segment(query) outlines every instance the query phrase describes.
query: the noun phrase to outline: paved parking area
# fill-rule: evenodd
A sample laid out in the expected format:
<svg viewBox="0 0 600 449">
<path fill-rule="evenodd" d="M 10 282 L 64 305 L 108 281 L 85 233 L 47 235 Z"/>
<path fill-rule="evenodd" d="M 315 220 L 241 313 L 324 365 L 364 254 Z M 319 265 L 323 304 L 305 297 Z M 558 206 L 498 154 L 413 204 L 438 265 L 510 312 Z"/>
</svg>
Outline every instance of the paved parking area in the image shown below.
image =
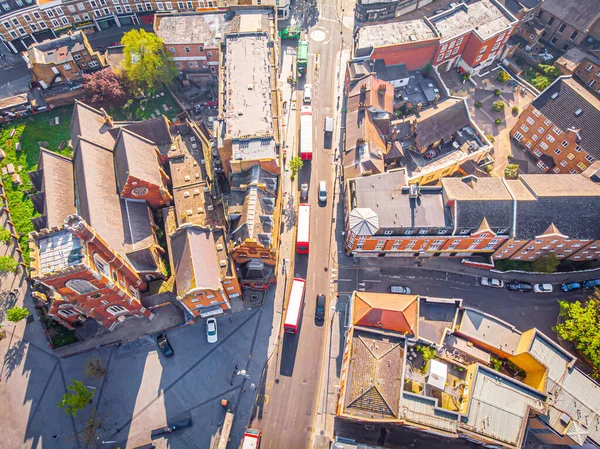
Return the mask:
<svg viewBox="0 0 600 449">
<path fill-rule="evenodd" d="M 168 437 L 154 440 L 157 448 L 209 448 L 223 421 L 226 410 L 220 402 L 226 398 L 235 416 L 231 439 L 235 444 L 240 441 L 249 418 L 255 396 L 252 384 L 258 382 L 266 360 L 273 319 L 273 290 L 265 306 L 218 319 L 219 343 L 209 344 L 206 339 L 204 323 L 179 328 L 167 334 L 176 355 L 168 360 L 158 350 L 153 338 L 147 338 L 136 345 L 104 348 L 61 360 L 45 345 L 38 321 L 28 325 L 24 334 L 0 342 L 0 350 L 4 357 L 4 367 L 0 375 L 0 394 L 4 398 L 0 414 L 4 429 L 3 444 L 11 448 L 85 448 L 85 433 L 81 432 L 95 407 L 102 424 L 94 437 L 101 448 L 134 447 L 151 442 L 151 430 L 191 417 L 192 427 L 173 432 Z M 81 380 L 87 385 L 96 389 L 93 403 L 72 419 L 56 406 L 70 380 Z M 104 378 L 99 380 L 86 377 L 84 366 L 90 357 L 101 357 L 108 372 Z M 236 365 L 248 374 L 232 376 Z"/>
</svg>

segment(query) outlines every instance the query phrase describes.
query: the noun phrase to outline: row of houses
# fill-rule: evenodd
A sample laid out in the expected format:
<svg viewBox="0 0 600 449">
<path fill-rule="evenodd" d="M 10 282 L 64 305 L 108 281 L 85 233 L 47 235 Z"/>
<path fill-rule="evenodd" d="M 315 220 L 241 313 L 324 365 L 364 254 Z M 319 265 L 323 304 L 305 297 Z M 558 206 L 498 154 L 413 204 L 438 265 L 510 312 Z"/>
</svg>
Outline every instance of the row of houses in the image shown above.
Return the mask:
<svg viewBox="0 0 600 449">
<path fill-rule="evenodd" d="M 387 427 L 400 426 L 447 438 L 461 438 L 491 447 L 518 449 L 524 446 L 528 436 L 533 435 L 544 444 L 587 448 L 600 446 L 600 386 L 577 367 L 577 359 L 536 328 L 521 332 L 510 324 L 483 312 L 463 305 L 460 299 L 435 298 L 406 295 L 354 292 L 349 310 L 349 327 L 346 337 L 341 372 L 337 411 L 337 419 Z M 425 364 L 420 347 L 433 348 L 435 356 Z"/>
<path fill-rule="evenodd" d="M 61 36 L 72 31 L 80 30 L 85 33 L 91 33 L 115 27 L 153 25 L 155 13 L 164 12 L 194 12 L 202 10 L 215 12 L 232 6 L 269 5 L 275 7 L 280 18 L 285 19 L 289 16 L 289 0 L 276 1 L 264 0 L 242 1 L 234 0 L 150 1 L 124 0 L 119 2 L 103 0 L 5 0 L 0 3 L 0 39 L 9 51 L 16 53 L 28 50 L 31 45 Z"/>
<path fill-rule="evenodd" d="M 142 303 L 142 296 L 152 281 L 166 278 L 166 260 L 175 279 L 175 298 L 189 320 L 222 314 L 242 307 L 242 287 L 264 289 L 275 282 L 280 205 L 279 174 L 279 141 L 273 13 L 263 8 L 237 11 L 229 18 L 237 22 L 237 27 L 223 33 L 223 58 L 219 70 L 219 118 L 212 131 L 183 117 L 176 123 L 170 123 L 165 117 L 139 122 L 117 122 L 104 111 L 76 102 L 71 123 L 72 159 L 42 149 L 38 171 L 29 174 L 37 191 L 31 197 L 40 216 L 33 219 L 36 230 L 30 236 L 32 278 L 44 291 L 50 316 L 70 329 L 91 318 L 109 330 L 129 318 L 154 316 Z M 252 107 L 244 106 L 250 95 Z M 236 70 L 236 64 L 245 67 L 244 71 Z"/>
</svg>

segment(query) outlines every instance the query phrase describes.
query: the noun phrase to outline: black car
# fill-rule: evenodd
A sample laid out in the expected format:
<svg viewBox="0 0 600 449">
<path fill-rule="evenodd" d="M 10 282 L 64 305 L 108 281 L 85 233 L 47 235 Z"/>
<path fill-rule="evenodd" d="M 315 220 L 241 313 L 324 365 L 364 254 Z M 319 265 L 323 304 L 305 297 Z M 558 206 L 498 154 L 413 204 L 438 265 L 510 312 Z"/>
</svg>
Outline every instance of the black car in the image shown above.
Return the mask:
<svg viewBox="0 0 600 449">
<path fill-rule="evenodd" d="M 524 282 L 519 282 L 515 280 L 507 284 L 507 288 L 512 291 L 529 292 L 533 291 L 533 287 L 532 284 Z"/>
<path fill-rule="evenodd" d="M 325 296 L 322 294 L 318 294 L 316 300 L 315 319 L 319 321 L 323 321 L 325 317 Z"/>
<path fill-rule="evenodd" d="M 159 347 L 163 353 L 167 358 L 171 357 L 175 354 L 173 349 L 168 340 L 165 334 L 159 334 L 156 339 Z"/>
</svg>

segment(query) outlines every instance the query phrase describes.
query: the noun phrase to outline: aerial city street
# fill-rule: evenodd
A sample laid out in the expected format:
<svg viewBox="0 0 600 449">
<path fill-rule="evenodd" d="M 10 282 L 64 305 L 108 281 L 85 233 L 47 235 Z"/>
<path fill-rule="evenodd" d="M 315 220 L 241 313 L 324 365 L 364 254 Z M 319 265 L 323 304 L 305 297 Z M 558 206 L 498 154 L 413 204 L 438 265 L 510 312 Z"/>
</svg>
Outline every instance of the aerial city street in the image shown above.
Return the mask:
<svg viewBox="0 0 600 449">
<path fill-rule="evenodd" d="M 600 0 L 201 0 L 172 2 L 119 0 L 2 0 L 0 11 L 0 374 L 2 449 L 166 448 L 170 449 L 468 449 L 480 447 L 515 449 L 600 449 Z"/>
</svg>

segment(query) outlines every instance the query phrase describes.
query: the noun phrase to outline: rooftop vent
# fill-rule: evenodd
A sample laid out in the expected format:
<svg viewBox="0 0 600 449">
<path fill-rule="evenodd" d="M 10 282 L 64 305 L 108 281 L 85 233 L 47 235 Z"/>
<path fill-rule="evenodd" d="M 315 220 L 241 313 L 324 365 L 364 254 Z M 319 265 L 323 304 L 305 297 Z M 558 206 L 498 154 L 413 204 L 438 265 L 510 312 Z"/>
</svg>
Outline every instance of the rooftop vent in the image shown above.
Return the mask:
<svg viewBox="0 0 600 449">
<path fill-rule="evenodd" d="M 563 413 L 560 418 L 560 422 L 565 426 L 569 425 L 570 421 L 571 423 L 571 418 L 568 414 L 564 413 Z"/>
<path fill-rule="evenodd" d="M 415 42 L 413 41 L 417 41 L 417 38 L 415 34 L 411 34 L 410 36 L 409 34 L 409 40 Z"/>
<path fill-rule="evenodd" d="M 553 100 L 557 98 L 559 95 L 558 91 L 557 93 L 556 91 L 553 95 L 552 93 L 551 99 L 553 99 Z"/>
<path fill-rule="evenodd" d="M 580 108 L 575 112 L 575 116 L 578 117 L 583 114 L 583 110 Z"/>
<path fill-rule="evenodd" d="M 225 267 L 227 266 L 227 261 L 225 260 L 220 260 L 219 263 L 220 267 L 224 268 Z"/>
<path fill-rule="evenodd" d="M 477 177 L 473 175 L 469 175 L 462 178 L 462 182 L 463 182 L 468 185 L 472 188 L 474 188 L 478 180 L 478 178 Z"/>
</svg>

